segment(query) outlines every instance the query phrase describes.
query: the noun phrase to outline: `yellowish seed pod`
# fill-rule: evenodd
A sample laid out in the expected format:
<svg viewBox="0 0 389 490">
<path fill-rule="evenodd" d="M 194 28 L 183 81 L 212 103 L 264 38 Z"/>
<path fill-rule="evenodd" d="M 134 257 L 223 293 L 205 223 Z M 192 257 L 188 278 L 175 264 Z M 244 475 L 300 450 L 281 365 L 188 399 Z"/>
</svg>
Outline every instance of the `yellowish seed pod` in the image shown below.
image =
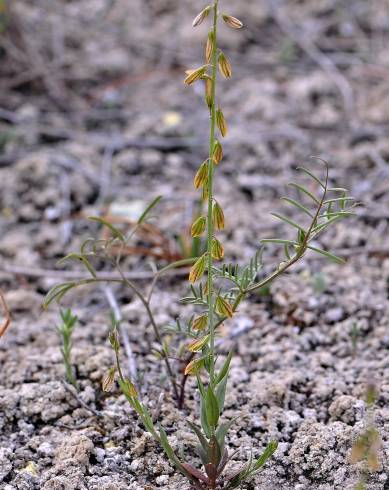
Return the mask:
<svg viewBox="0 0 389 490">
<path fill-rule="evenodd" d="M 187 76 L 184 81 L 185 84 L 190 85 L 194 83 L 200 79 L 205 75 L 207 69 L 207 65 L 203 65 L 203 66 L 198 68 L 194 70 L 188 70 L 185 72 Z"/>
<path fill-rule="evenodd" d="M 212 256 L 215 260 L 221 260 L 224 256 L 224 248 L 220 241 L 214 237 L 212 240 L 211 248 L 211 252 Z"/>
<path fill-rule="evenodd" d="M 189 282 L 194 283 L 198 280 L 203 276 L 205 270 L 206 260 L 206 256 L 205 254 L 199 258 L 192 267 L 189 274 Z"/>
<path fill-rule="evenodd" d="M 138 398 L 138 393 L 136 389 L 134 384 L 130 381 L 127 381 L 128 387 L 129 392 L 132 397 L 134 398 Z"/>
<path fill-rule="evenodd" d="M 234 317 L 233 316 L 233 311 L 232 307 L 229 302 L 224 299 L 223 297 L 219 296 L 217 296 L 215 304 L 215 308 L 217 312 L 220 316 L 224 316 L 230 318 Z"/>
<path fill-rule="evenodd" d="M 195 18 L 192 23 L 192 26 L 195 27 L 199 26 L 208 16 L 212 7 L 208 6 L 202 10 Z"/>
<path fill-rule="evenodd" d="M 220 205 L 216 202 L 215 202 L 213 206 L 212 213 L 213 222 L 215 227 L 219 230 L 220 230 L 224 229 L 225 225 L 224 214 L 222 209 Z"/>
<path fill-rule="evenodd" d="M 210 335 L 209 334 L 199 339 L 194 340 L 194 341 L 189 344 L 188 343 L 187 350 L 189 350 L 191 352 L 200 352 L 207 343 L 209 339 Z"/>
<path fill-rule="evenodd" d="M 214 146 L 213 156 L 213 160 L 216 165 L 219 164 L 223 157 L 223 151 L 221 143 L 217 140 L 216 139 Z"/>
<path fill-rule="evenodd" d="M 220 72 L 225 78 L 230 78 L 232 75 L 232 67 L 230 62 L 223 52 L 222 51 L 219 55 L 218 60 L 218 64 Z"/>
<path fill-rule="evenodd" d="M 205 57 L 206 63 L 210 63 L 211 61 L 213 51 L 214 43 L 214 35 L 213 31 L 210 31 L 208 34 L 207 40 L 205 48 Z"/>
<path fill-rule="evenodd" d="M 118 333 L 116 329 L 115 327 L 115 329 L 111 331 L 109 335 L 109 339 L 111 346 L 115 352 L 118 352 L 120 348 Z"/>
<path fill-rule="evenodd" d="M 197 330 L 195 331 L 200 331 L 204 330 L 207 326 L 208 320 L 208 316 L 205 314 L 195 317 L 192 323 L 192 329 Z"/>
<path fill-rule="evenodd" d="M 205 82 L 205 100 L 208 107 L 211 108 L 212 106 L 212 80 L 210 79 L 206 79 Z"/>
<path fill-rule="evenodd" d="M 243 23 L 238 19 L 232 16 L 225 14 L 222 15 L 223 20 L 228 26 L 232 28 L 239 29 L 243 27 Z"/>
<path fill-rule="evenodd" d="M 195 189 L 199 189 L 201 187 L 207 182 L 208 178 L 208 160 L 205 160 L 200 166 L 195 176 L 194 181 L 194 185 Z"/>
<path fill-rule="evenodd" d="M 138 394 L 135 386 L 129 379 L 125 379 L 123 384 L 122 382 L 121 384 L 121 388 L 124 394 L 127 396 L 134 398 L 138 398 Z"/>
<path fill-rule="evenodd" d="M 201 236 L 204 232 L 206 225 L 206 218 L 203 216 L 199 216 L 192 225 L 191 228 L 191 236 L 193 237 L 197 237 Z"/>
<path fill-rule="evenodd" d="M 116 368 L 112 366 L 104 376 L 102 382 L 102 387 L 103 391 L 108 392 L 112 389 L 113 385 L 114 385 Z"/>
<path fill-rule="evenodd" d="M 223 112 L 219 108 L 216 112 L 216 122 L 222 136 L 225 137 L 228 131 L 228 127 Z"/>
<path fill-rule="evenodd" d="M 204 364 L 204 359 L 202 358 L 192 360 L 186 367 L 185 370 L 185 375 L 195 375 L 199 373 Z"/>
</svg>

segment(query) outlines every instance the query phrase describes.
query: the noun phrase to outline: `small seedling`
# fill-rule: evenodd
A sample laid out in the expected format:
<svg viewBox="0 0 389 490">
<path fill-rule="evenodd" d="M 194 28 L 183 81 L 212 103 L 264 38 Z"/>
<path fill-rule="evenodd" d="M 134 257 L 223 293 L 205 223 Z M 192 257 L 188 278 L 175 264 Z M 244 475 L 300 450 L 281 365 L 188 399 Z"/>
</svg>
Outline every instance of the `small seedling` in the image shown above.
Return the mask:
<svg viewBox="0 0 389 490">
<path fill-rule="evenodd" d="M 349 332 L 350 337 L 351 341 L 352 352 L 352 356 L 355 360 L 357 354 L 358 346 L 358 341 L 361 336 L 361 331 L 359 326 L 357 322 L 354 321 Z"/>
<path fill-rule="evenodd" d="M 60 314 L 62 322 L 58 327 L 57 325 L 57 331 L 60 337 L 61 341 L 61 351 L 63 359 L 65 370 L 65 375 L 66 381 L 78 389 L 78 385 L 74 369 L 72 363 L 72 335 L 78 318 L 72 314 L 71 309 L 64 310 L 60 310 Z"/>
<path fill-rule="evenodd" d="M 377 388 L 374 382 L 367 385 L 365 396 L 366 416 L 365 429 L 355 442 L 351 451 L 350 460 L 351 464 L 362 463 L 362 467 L 359 480 L 354 489 L 357 490 L 366 490 L 369 476 L 372 473 L 380 470 L 380 452 L 382 445 L 381 437 L 375 425 L 374 416 L 374 406 L 378 398 Z"/>
</svg>

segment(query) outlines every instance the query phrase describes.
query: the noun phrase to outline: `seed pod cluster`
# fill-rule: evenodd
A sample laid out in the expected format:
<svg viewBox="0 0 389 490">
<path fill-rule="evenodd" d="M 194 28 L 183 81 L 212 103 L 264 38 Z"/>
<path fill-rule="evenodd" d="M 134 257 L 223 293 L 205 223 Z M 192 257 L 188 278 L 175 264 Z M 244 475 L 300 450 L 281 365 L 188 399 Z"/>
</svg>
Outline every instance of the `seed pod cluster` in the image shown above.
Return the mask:
<svg viewBox="0 0 389 490">
<path fill-rule="evenodd" d="M 228 79 L 232 77 L 232 68 L 231 63 L 227 56 L 217 48 L 216 29 L 218 15 L 229 28 L 239 29 L 243 27 L 242 21 L 228 14 L 218 14 L 218 1 L 211 6 L 207 6 L 194 18 L 193 27 L 198 26 L 204 22 L 212 11 L 214 15 L 214 24 L 207 36 L 204 50 L 205 64 L 194 70 L 190 70 L 186 72 L 185 84 L 191 85 L 200 80 L 204 81 L 205 101 L 210 113 L 211 129 L 209 158 L 201 163 L 194 177 L 194 188 L 201 190 L 202 202 L 207 202 L 208 208 L 208 216 L 197 216 L 190 228 L 192 237 L 200 237 L 207 231 L 207 251 L 196 260 L 189 273 L 189 281 L 193 284 L 202 279 L 203 275 L 207 272 L 205 283 L 200 286 L 203 296 L 207 298 L 208 310 L 192 320 L 191 327 L 194 332 L 202 332 L 209 328 L 208 333 L 192 341 L 186 348 L 196 354 L 206 348 L 214 345 L 212 329 L 212 315 L 215 311 L 219 316 L 231 318 L 233 314 L 233 307 L 225 297 L 215 292 L 213 286 L 213 271 L 212 260 L 222 260 L 224 256 L 224 247 L 220 241 L 215 235 L 215 230 L 223 230 L 225 226 L 224 213 L 220 205 L 213 196 L 213 179 L 215 166 L 220 164 L 224 157 L 222 145 L 215 133 L 217 129 L 221 136 L 226 137 L 228 130 L 227 122 L 221 107 L 216 108 L 216 83 L 219 72 L 223 78 Z M 209 353 L 205 356 L 192 360 L 185 368 L 185 375 L 196 374 L 204 367 L 209 371 L 212 357 Z M 216 300 L 213 304 L 212 296 Z"/>
</svg>

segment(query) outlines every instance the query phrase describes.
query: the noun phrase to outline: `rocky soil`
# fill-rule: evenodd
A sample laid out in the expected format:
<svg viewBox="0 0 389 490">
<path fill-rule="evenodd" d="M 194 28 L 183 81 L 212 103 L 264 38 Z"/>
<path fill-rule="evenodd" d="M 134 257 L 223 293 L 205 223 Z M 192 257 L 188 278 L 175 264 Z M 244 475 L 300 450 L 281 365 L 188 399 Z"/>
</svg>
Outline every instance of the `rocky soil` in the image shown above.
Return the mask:
<svg viewBox="0 0 389 490">
<path fill-rule="evenodd" d="M 56 262 L 66 253 L 77 250 L 84 239 L 102 231 L 86 218 L 110 207 L 110 213 L 134 217 L 154 196 L 163 195 L 155 221 L 175 255 L 180 252 L 176 236 L 186 233 L 197 201 L 192 182 L 194 173 L 207 152 L 207 117 L 200 90 L 182 85 L 184 69 L 199 65 L 206 28 L 190 29 L 191 20 L 203 5 L 196 0 L 111 1 L 17 1 L 1 38 L 0 151 L 0 284 L 12 313 L 12 325 L 0 342 L 0 489 L 53 490 L 183 489 L 187 486 L 140 424 L 118 389 L 104 394 L 100 380 L 114 361 L 108 342 L 109 304 L 101 287 L 80 288 L 62 301 L 80 317 L 74 336 L 73 356 L 80 387 L 77 397 L 64 383 L 64 370 L 55 326 L 59 323 L 58 305 L 43 313 L 41 304 L 49 288 L 68 273 L 80 271 L 78 264 L 57 267 Z M 303 163 L 320 172 L 321 166 L 308 158 L 313 154 L 329 159 L 331 184 L 346 187 L 361 204 L 352 218 L 333 227 L 320 244 L 347 259 L 343 267 L 309 255 L 297 267 L 266 290 L 247 299 L 233 320 L 223 328 L 220 346 L 221 356 L 235 348 L 224 418 L 238 417 L 229 437 L 229 447 L 237 452 L 230 467 L 261 451 L 270 439 L 278 439 L 280 448 L 261 474 L 244 488 L 263 490 L 352 490 L 361 468 L 348 462 L 351 446 L 364 427 L 367 415 L 364 401 L 365 383 L 374 382 L 380 394 L 374 409 L 375 423 L 381 435 L 380 470 L 370 476 L 367 489 L 389 489 L 388 470 L 389 438 L 389 290 L 389 57 L 389 9 L 384 0 L 347 2 L 335 0 L 276 2 L 223 0 L 223 9 L 241 18 L 247 27 L 241 32 L 222 29 L 221 42 L 233 62 L 234 77 L 220 86 L 220 98 L 230 129 L 216 182 L 216 193 L 226 213 L 227 227 L 223 239 L 228 259 L 244 262 L 255 253 L 261 238 L 285 235 L 287 230 L 268 214 L 285 206 L 278 199 L 289 191 L 286 184 L 297 177 L 296 166 Z M 141 396 L 158 415 L 176 452 L 193 455 L 194 439 L 185 421 L 196 417 L 197 406 L 194 385 L 188 382 L 186 409 L 177 412 L 161 362 L 153 356 L 154 337 L 141 303 L 124 289 L 111 287 L 121 309 L 138 371 Z M 179 302 L 188 287 L 186 277 L 170 276 L 159 281 L 152 303 L 161 326 L 193 311 Z M 125 259 L 125 269 L 132 272 L 148 271 L 151 258 L 135 252 Z M 271 248 L 264 253 L 266 268 L 274 265 L 276 252 Z"/>
</svg>

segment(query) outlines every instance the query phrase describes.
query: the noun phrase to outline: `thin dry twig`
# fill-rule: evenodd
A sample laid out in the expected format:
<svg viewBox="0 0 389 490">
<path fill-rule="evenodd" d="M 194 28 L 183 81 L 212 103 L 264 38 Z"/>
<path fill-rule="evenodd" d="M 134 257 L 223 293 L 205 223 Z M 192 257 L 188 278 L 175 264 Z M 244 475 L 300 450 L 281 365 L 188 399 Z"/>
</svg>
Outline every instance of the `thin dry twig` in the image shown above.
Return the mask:
<svg viewBox="0 0 389 490">
<path fill-rule="evenodd" d="M 3 311 L 4 316 L 4 320 L 3 321 L 0 325 L 0 338 L 4 335 L 6 331 L 9 327 L 11 323 L 11 315 L 3 292 L 0 288 L 0 300 Z"/>
<path fill-rule="evenodd" d="M 111 287 L 105 284 L 102 289 L 110 306 L 114 314 L 115 320 L 118 324 L 118 329 L 119 333 L 122 338 L 125 352 L 127 357 L 130 376 L 135 385 L 138 378 L 138 374 L 136 362 L 135 358 L 128 335 L 127 330 L 121 326 L 122 318 L 121 311 Z"/>
<path fill-rule="evenodd" d="M 81 398 L 77 393 L 74 387 L 64 381 L 63 380 L 63 385 L 66 391 L 72 395 L 78 402 L 80 405 L 93 414 L 98 417 L 102 417 L 104 414 L 94 409 L 84 402 Z"/>
<path fill-rule="evenodd" d="M 29 277 L 34 278 L 41 278 L 71 281 L 90 279 L 91 276 L 87 275 L 80 271 L 64 271 L 48 269 L 24 267 L 0 262 L 0 272 Z M 124 275 L 127 280 L 149 280 L 154 278 L 156 272 L 138 271 L 140 272 L 125 273 Z M 164 277 L 180 277 L 187 276 L 189 272 L 189 268 L 185 267 L 186 268 L 172 269 L 164 273 Z M 122 277 L 116 273 L 105 272 L 99 272 L 99 279 L 110 281 L 121 281 Z"/>
</svg>

